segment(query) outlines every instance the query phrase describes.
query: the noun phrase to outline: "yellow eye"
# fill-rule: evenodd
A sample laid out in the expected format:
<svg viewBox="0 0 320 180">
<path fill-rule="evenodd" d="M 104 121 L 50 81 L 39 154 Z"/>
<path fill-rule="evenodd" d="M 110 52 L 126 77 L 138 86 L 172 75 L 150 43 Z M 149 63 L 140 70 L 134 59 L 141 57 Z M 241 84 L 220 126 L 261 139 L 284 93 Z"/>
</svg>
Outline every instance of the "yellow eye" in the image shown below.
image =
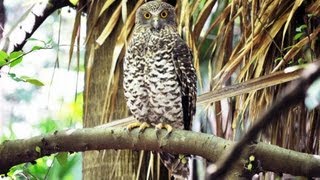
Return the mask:
<svg viewBox="0 0 320 180">
<path fill-rule="evenodd" d="M 146 19 L 150 19 L 151 18 L 151 14 L 149 12 L 145 12 L 144 15 L 145 20 Z"/>
<path fill-rule="evenodd" d="M 162 18 L 166 18 L 168 15 L 168 11 L 167 10 L 163 10 L 160 14 L 161 19 Z"/>
</svg>

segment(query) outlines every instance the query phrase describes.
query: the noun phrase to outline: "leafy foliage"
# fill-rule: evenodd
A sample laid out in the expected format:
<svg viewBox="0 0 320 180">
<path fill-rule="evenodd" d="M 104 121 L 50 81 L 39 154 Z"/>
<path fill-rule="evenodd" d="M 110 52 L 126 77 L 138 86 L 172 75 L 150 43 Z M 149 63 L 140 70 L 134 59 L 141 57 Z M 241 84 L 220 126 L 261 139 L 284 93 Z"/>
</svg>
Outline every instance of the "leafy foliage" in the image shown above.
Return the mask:
<svg viewBox="0 0 320 180">
<path fill-rule="evenodd" d="M 34 85 L 39 86 L 43 86 L 44 84 L 40 81 L 36 79 L 26 76 L 24 76 L 18 77 L 16 74 L 12 73 L 8 73 L 9 77 L 12 77 L 10 78 L 18 82 L 27 82 Z"/>
<path fill-rule="evenodd" d="M 8 54 L 8 53 L 1 50 L 0 51 L 0 69 L 4 66 L 8 65 L 10 67 L 14 67 L 22 62 L 24 56 L 38 50 L 49 49 L 53 48 L 52 47 L 51 42 L 52 44 L 52 40 L 50 38 L 47 42 L 33 38 L 31 38 L 27 41 L 36 41 L 41 43 L 42 44 L 41 46 L 37 45 L 33 46 L 30 51 L 26 52 L 20 51 L 15 51 Z M 15 81 L 20 82 L 26 82 L 32 84 L 36 86 L 44 86 L 44 84 L 40 81 L 34 78 L 32 78 L 28 76 L 20 76 L 20 77 L 13 73 L 9 73 L 11 72 L 7 73 L 9 77 Z"/>
<path fill-rule="evenodd" d="M 11 53 L 10 54 L 7 59 L 9 60 L 7 60 L 8 62 L 10 67 L 13 67 L 22 62 L 22 58 L 23 54 L 22 51 L 15 51 Z"/>
<path fill-rule="evenodd" d="M 44 58 L 34 56 L 34 52 L 47 49 L 58 49 L 61 47 L 58 41 L 57 45 L 50 37 L 43 41 L 43 40 L 36 38 L 30 38 L 26 41 L 33 41 L 34 46 L 26 46 L 22 52 L 22 50 L 11 52 L 0 51 L 0 71 L 1 75 L 8 76 L 13 80 L 19 82 L 23 82 L 31 84 L 38 87 L 31 87 L 32 90 L 24 90 L 24 85 L 6 95 L 5 99 L 12 102 L 12 111 L 9 111 L 11 119 L 4 119 L 4 124 L 0 119 L 0 124 L 6 126 L 0 126 L 2 136 L 0 138 L 0 142 L 10 139 L 16 139 L 19 134 L 16 130 L 25 124 L 27 124 L 28 128 L 26 132 L 30 129 L 32 129 L 31 135 L 51 133 L 56 130 L 63 129 L 67 127 L 71 128 L 76 126 L 81 127 L 80 123 L 82 115 L 82 93 L 76 92 L 79 100 L 72 102 L 72 103 L 58 102 L 59 105 L 63 106 L 63 111 L 55 112 L 59 118 L 55 117 L 48 117 L 43 119 L 36 124 L 29 124 L 22 115 L 15 115 L 16 112 L 21 112 L 26 111 L 26 114 L 32 114 L 33 109 L 28 107 L 22 110 L 18 108 L 22 103 L 22 106 L 30 104 L 30 101 L 39 102 L 32 94 L 37 90 L 42 91 L 47 88 L 36 88 L 45 84 L 37 79 L 42 77 L 32 77 L 33 75 L 26 73 L 20 74 L 20 67 L 26 65 L 21 63 L 26 60 L 26 56 L 32 56 L 35 61 L 43 61 Z M 76 179 L 81 179 L 81 154 L 70 154 L 66 153 L 43 158 L 31 163 L 27 163 L 13 167 L 8 175 L 13 179 L 72 179 L 76 176 Z M 31 13 L 30 8 L 16 24 L 20 24 L 12 27 L 10 23 L 5 27 L 19 28 L 24 30 L 25 26 L 33 25 L 22 22 Z M 42 151 L 40 147 L 36 147 L 35 151 L 39 153 Z M 47 99 L 45 98 L 38 104 L 46 103 Z M 48 35 L 40 31 L 41 35 Z M 34 34 L 28 31 L 27 34 Z M 39 112 L 40 116 L 45 116 Z M 39 117 L 37 112 L 36 118 L 35 119 Z M 54 4 L 49 5 L 50 8 Z M 12 12 L 8 9 L 8 13 Z M 49 28 L 53 28 L 51 24 Z M 9 34 L 12 32 L 17 32 L 12 30 Z M 4 47 L 4 49 L 12 49 L 8 48 Z M 78 67 L 82 64 L 78 63 Z M 31 3 L 38 3 L 36 2 L 28 2 Z M 10 107 L 11 104 L 6 106 Z M 37 14 L 31 14 L 35 16 Z M 29 63 L 33 64 L 34 62 Z"/>
<path fill-rule="evenodd" d="M 61 160 L 61 156 L 53 155 L 52 155 L 48 157 L 41 158 L 32 163 L 27 163 L 13 167 L 9 173 L 8 174 L 9 177 L 14 177 L 18 179 L 54 179 L 66 179 L 82 178 L 79 174 L 76 169 L 82 168 L 81 167 L 81 155 L 79 154 L 73 154 L 69 156 L 64 156 L 64 164 L 62 165 L 60 164 Z"/>
<path fill-rule="evenodd" d="M 22 164 L 14 167 L 10 169 L 8 176 L 16 178 L 21 178 L 42 179 L 73 179 L 78 176 L 79 179 L 81 177 L 81 173 L 79 173 L 81 166 L 81 153 L 70 154 L 66 152 L 67 153 L 60 153 L 39 159 L 34 162 Z M 64 127 L 70 126 L 72 119 L 64 118 L 66 120 L 55 120 L 48 118 L 41 121 L 35 128 L 39 130 L 41 134 L 53 133 L 56 129 L 61 129 Z M 3 137 L 0 139 L 15 139 L 14 132 L 11 132 L 12 137 Z M 41 148 L 36 146 L 36 152 L 41 153 Z M 82 106 L 78 102 L 78 106 Z"/>
<path fill-rule="evenodd" d="M 16 178 L 47 179 L 74 179 L 76 176 L 79 180 L 81 177 L 81 173 L 79 173 L 81 166 L 81 153 L 68 154 L 70 153 L 58 153 L 58 154 L 36 160 L 35 162 L 22 164 L 14 167 L 10 169 L 9 177 Z M 45 134 L 52 133 L 57 130 L 62 129 L 66 127 L 71 128 L 77 126 L 81 120 L 82 112 L 82 101 L 80 101 L 82 98 L 82 93 L 78 93 L 78 99 L 80 100 L 65 104 L 63 108 L 65 111 L 60 112 L 58 116 L 60 120 L 56 120 L 49 117 L 40 121 L 38 124 L 34 125 L 34 130 L 40 134 Z M 9 124 L 8 128 L 10 132 L 5 134 L 4 136 L 0 137 L 0 143 L 8 139 L 16 139 L 15 133 L 12 128 L 13 124 Z M 36 152 L 41 153 L 41 147 L 36 147 Z"/>
</svg>

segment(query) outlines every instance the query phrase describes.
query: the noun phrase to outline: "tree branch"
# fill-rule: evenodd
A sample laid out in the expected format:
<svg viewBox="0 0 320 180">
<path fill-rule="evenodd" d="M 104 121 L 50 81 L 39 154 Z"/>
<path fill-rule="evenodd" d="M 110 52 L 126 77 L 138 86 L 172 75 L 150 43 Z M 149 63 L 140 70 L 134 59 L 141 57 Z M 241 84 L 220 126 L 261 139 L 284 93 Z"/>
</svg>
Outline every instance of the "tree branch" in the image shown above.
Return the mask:
<svg viewBox="0 0 320 180">
<path fill-rule="evenodd" d="M 137 128 L 129 132 L 123 127 L 96 127 L 94 128 L 86 128 L 74 130 L 57 131 L 53 134 L 42 136 L 37 136 L 29 139 L 6 141 L 0 145 L 0 174 L 7 173 L 12 166 L 26 162 L 32 162 L 38 158 L 58 152 L 76 152 L 93 150 L 114 149 L 130 149 L 137 150 L 162 151 L 176 153 L 199 155 L 209 160 L 214 162 L 220 157 L 222 153 L 231 148 L 235 143 L 212 135 L 175 129 L 172 133 L 169 138 L 164 138 L 166 131 L 162 129 L 158 140 L 154 129 L 150 128 L 146 129 L 143 133 L 139 134 Z M 252 146 L 251 153 L 260 159 L 263 169 L 278 172 L 283 172 L 295 175 L 320 176 L 320 160 L 319 156 L 311 155 L 284 149 L 276 146 L 263 143 L 259 143 Z"/>
<path fill-rule="evenodd" d="M 289 87 L 282 97 L 277 100 L 271 107 L 269 110 L 264 113 L 248 131 L 234 147 L 223 156 L 217 163 L 210 173 L 209 179 L 219 179 L 223 178 L 229 169 L 232 164 L 239 159 L 245 147 L 251 143 L 256 140 L 258 133 L 263 129 L 274 122 L 281 114 L 281 113 L 286 111 L 292 106 L 304 101 L 308 87 L 317 79 L 320 77 L 320 61 L 311 64 L 304 70 L 300 79 Z M 318 167 L 317 171 L 320 171 L 320 167 Z M 305 168 L 302 165 L 301 168 Z"/>
<path fill-rule="evenodd" d="M 35 3 L 33 7 L 21 18 L 23 18 L 14 28 L 7 36 L 6 38 L 1 39 L 1 43 L 0 44 L 4 47 L 1 47 L 1 50 L 12 52 L 10 51 L 17 51 L 21 50 L 27 41 L 33 34 L 38 28 L 47 18 L 50 15 L 56 10 L 66 6 L 68 6 L 72 7 L 73 5 L 71 4 L 69 0 L 50 0 L 45 4 L 42 2 Z M 11 32 L 12 34 L 16 33 L 20 33 L 19 37 L 20 36 L 25 37 L 22 39 L 17 38 L 13 35 L 10 40 Z M 34 23 L 32 27 L 31 28 L 29 27 L 30 23 Z M 27 23 L 28 27 L 24 27 Z M 24 33 L 24 36 L 21 35 L 21 33 Z M 38 10 L 41 9 L 42 11 Z"/>
</svg>

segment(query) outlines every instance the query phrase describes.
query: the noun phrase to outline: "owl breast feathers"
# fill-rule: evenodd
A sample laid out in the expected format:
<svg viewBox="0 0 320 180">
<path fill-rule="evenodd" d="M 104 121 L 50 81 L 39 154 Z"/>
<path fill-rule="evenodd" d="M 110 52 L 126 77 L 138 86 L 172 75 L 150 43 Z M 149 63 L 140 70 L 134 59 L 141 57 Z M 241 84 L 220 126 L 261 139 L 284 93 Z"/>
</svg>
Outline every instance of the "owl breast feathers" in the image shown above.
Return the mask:
<svg viewBox="0 0 320 180">
<path fill-rule="evenodd" d="M 145 121 L 152 124 L 157 124 L 161 122 L 167 123 L 176 128 L 185 129 L 190 129 L 192 118 L 195 113 L 196 101 L 196 75 L 192 60 L 192 55 L 190 50 L 177 31 L 175 20 L 174 8 L 170 5 L 166 3 L 155 1 L 151 1 L 141 6 L 136 13 L 136 23 L 131 40 L 127 48 L 124 63 L 124 89 L 127 100 L 127 104 L 132 114 L 140 121 Z M 167 18 L 162 18 L 165 14 Z M 151 17 L 158 16 L 160 13 L 159 17 Z"/>
<path fill-rule="evenodd" d="M 174 7 L 166 3 L 158 1 L 151 1 L 141 6 L 136 13 L 135 27 L 125 55 L 124 64 L 124 90 L 127 101 L 127 105 L 135 118 L 141 122 L 146 122 L 153 125 L 160 123 L 166 123 L 176 128 L 190 130 L 192 120 L 196 107 L 196 75 L 192 60 L 192 54 L 186 43 L 182 39 L 178 33 L 175 18 Z"/>
</svg>

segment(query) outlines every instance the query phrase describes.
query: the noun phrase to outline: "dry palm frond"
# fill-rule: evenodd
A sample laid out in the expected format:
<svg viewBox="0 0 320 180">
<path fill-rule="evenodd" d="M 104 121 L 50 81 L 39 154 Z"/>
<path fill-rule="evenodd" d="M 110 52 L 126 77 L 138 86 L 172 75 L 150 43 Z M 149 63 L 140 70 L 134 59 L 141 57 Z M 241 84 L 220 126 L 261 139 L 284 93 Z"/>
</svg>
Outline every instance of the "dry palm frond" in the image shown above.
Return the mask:
<svg viewBox="0 0 320 180">
<path fill-rule="evenodd" d="M 233 97 L 244 94 L 252 92 L 269 87 L 270 87 L 297 79 L 301 75 L 298 75 L 302 72 L 299 70 L 300 71 L 295 71 L 288 73 L 287 73 L 283 71 L 275 73 L 268 75 L 262 76 L 258 78 L 252 79 L 242 83 L 237 84 L 223 88 L 207 93 L 205 93 L 199 96 L 197 104 L 200 105 L 207 105 L 210 103 L 222 100 L 226 98 Z"/>
<path fill-rule="evenodd" d="M 115 0 L 106 0 L 104 4 L 99 13 L 99 17 L 112 5 Z"/>
<path fill-rule="evenodd" d="M 194 63 L 197 71 L 199 86 L 199 94 L 207 93 L 199 96 L 198 104 L 207 107 L 200 110 L 208 112 L 210 108 L 214 113 L 215 121 L 210 123 L 216 124 L 214 132 L 221 136 L 237 139 L 249 127 L 253 120 L 266 109 L 281 92 L 284 83 L 298 78 L 298 72 L 284 73 L 283 69 L 293 65 L 300 65 L 311 61 L 320 55 L 318 36 L 320 28 L 315 25 L 319 18 L 320 0 L 307 1 L 297 0 L 292 1 L 276 0 L 258 0 L 244 1 L 234 0 L 230 1 L 220 0 L 196 1 L 182 0 L 177 2 L 176 10 L 177 14 L 178 30 L 194 53 Z M 102 33 L 97 34 L 95 29 L 89 29 L 87 40 L 96 37 L 97 47 L 103 43 L 113 30 L 117 23 L 123 23 L 114 48 L 105 97 L 101 123 L 111 119 L 114 109 L 114 101 L 116 100 L 121 76 L 121 59 L 123 58 L 126 42 L 134 25 L 134 15 L 136 10 L 145 0 L 139 0 L 130 8 L 126 7 L 130 1 L 123 0 L 120 4 L 113 0 L 106 0 L 103 7 L 90 7 L 90 11 L 98 11 L 92 20 L 93 24 L 97 23 L 104 13 L 112 13 Z M 319 126 L 319 122 L 315 120 L 319 117 L 319 109 L 308 113 L 301 105 L 283 114 L 281 120 L 265 131 L 262 137 L 270 142 L 286 147 L 298 150 L 305 150 L 311 153 L 319 153 Z M 87 78 L 90 78 L 90 62 L 94 62 L 93 52 L 89 52 Z M 305 28 L 297 32 L 297 30 L 302 24 Z M 219 101 L 229 99 L 223 103 Z M 223 114 L 230 114 L 225 118 Z"/>
<path fill-rule="evenodd" d="M 97 39 L 96 41 L 98 45 L 102 45 L 108 37 L 112 31 L 113 31 L 115 26 L 119 19 L 121 11 L 121 7 L 122 7 L 120 3 L 112 15 L 109 21 L 100 35 Z"/>
<path fill-rule="evenodd" d="M 81 25 L 80 23 L 81 21 L 81 12 L 77 12 L 75 19 L 74 24 L 73 30 L 71 38 L 71 43 L 69 51 L 69 58 L 68 69 L 70 69 L 71 62 L 74 48 L 75 46 L 76 39 L 78 39 L 78 45 L 77 43 L 78 48 L 80 45 L 79 38 L 80 40 L 80 35 L 79 33 Z M 77 58 L 77 59 L 79 63 L 79 58 Z M 77 53 L 78 55 L 79 51 L 79 49 Z"/>
<path fill-rule="evenodd" d="M 127 39 L 128 38 L 132 28 L 133 28 L 134 23 L 134 14 L 138 7 L 142 4 L 143 0 L 139 0 L 137 4 L 135 6 L 128 19 L 121 30 L 120 34 L 117 39 L 115 48 L 114 49 L 112 60 L 112 64 L 110 70 L 109 78 L 107 86 L 107 89 L 105 97 L 105 101 L 101 120 L 102 123 L 105 118 L 110 119 L 111 119 L 110 115 L 112 114 L 113 110 L 112 103 L 111 105 L 112 99 L 116 100 L 116 93 L 118 88 L 120 76 L 120 68 L 119 64 L 120 60 L 124 57 L 124 46 Z"/>
</svg>

